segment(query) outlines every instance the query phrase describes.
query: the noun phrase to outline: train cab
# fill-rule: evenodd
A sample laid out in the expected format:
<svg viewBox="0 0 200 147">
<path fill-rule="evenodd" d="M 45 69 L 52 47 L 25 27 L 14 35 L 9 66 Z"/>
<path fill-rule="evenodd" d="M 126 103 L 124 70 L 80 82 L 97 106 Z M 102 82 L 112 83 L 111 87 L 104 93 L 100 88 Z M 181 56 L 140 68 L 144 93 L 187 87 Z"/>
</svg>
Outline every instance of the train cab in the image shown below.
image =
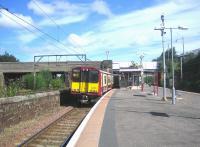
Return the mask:
<svg viewBox="0 0 200 147">
<path fill-rule="evenodd" d="M 110 89 L 111 89 L 112 86 L 111 85 L 112 80 L 111 79 L 111 74 L 104 71 L 102 71 L 92 67 L 77 67 L 72 69 L 71 86 L 71 94 L 77 97 L 78 103 L 89 103 L 93 100 L 97 98 Z"/>
</svg>

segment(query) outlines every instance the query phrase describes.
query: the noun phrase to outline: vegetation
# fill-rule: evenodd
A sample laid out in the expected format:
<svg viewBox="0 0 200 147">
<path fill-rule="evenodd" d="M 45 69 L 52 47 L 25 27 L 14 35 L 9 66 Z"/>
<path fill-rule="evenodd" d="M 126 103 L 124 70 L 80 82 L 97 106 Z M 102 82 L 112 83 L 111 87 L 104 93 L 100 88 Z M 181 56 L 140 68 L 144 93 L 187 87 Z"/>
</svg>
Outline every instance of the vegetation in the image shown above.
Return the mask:
<svg viewBox="0 0 200 147">
<path fill-rule="evenodd" d="M 65 85 L 62 79 L 61 78 L 57 78 L 52 80 L 51 81 L 51 85 L 53 89 L 65 88 L 64 87 Z"/>
<path fill-rule="evenodd" d="M 33 91 L 34 87 L 34 75 L 32 74 L 28 74 L 23 76 L 22 80 L 24 84 L 24 86 L 23 84 L 24 88 L 28 89 L 32 89 Z"/>
<path fill-rule="evenodd" d="M 138 69 L 139 65 L 133 61 L 131 61 L 131 65 L 130 68 L 133 68 Z"/>
<path fill-rule="evenodd" d="M 19 60 L 14 56 L 6 52 L 2 55 L 0 55 L 0 62 L 19 62 Z"/>
<path fill-rule="evenodd" d="M 200 52 L 196 55 L 191 53 L 186 56 L 185 56 L 183 64 L 183 79 L 181 80 L 180 81 L 178 85 L 177 84 L 178 88 L 189 91 L 200 92 Z"/>
<path fill-rule="evenodd" d="M 184 56 L 183 63 L 183 78 L 182 80 L 180 76 L 181 74 L 180 68 L 181 70 L 180 61 L 180 56 L 179 58 L 176 52 L 174 47 L 174 62 L 175 80 L 175 85 L 176 89 L 180 89 L 188 91 L 199 92 L 200 92 L 200 65 L 200 52 L 199 50 L 198 54 L 188 53 Z M 171 56 L 172 50 L 168 50 L 165 52 L 166 64 L 166 75 L 167 73 L 166 79 L 167 83 L 167 87 L 171 87 L 171 85 L 169 81 L 172 81 L 169 79 L 172 79 L 172 69 Z M 153 61 L 157 61 L 159 65 L 158 70 L 161 72 L 163 72 L 163 66 L 162 55 L 164 54 L 161 54 L 158 58 L 153 60 Z M 163 81 L 161 78 L 161 82 Z M 162 83 L 159 84 L 162 85 Z"/>
<path fill-rule="evenodd" d="M 146 76 L 148 77 L 144 77 L 144 82 L 150 86 L 153 85 L 153 77 L 151 76 Z"/>
<path fill-rule="evenodd" d="M 35 91 L 52 90 L 62 89 L 66 87 L 65 86 L 64 81 L 62 77 L 53 79 L 51 74 L 48 70 L 44 70 L 36 74 L 35 79 L 35 89 L 34 86 L 34 76 L 31 72 L 31 74 L 24 75 L 20 80 L 12 82 L 9 83 L 8 86 L 4 87 L 0 87 L 0 97 L 9 97 L 17 95 L 21 95 L 33 93 Z"/>
<path fill-rule="evenodd" d="M 16 82 L 12 82 L 6 87 L 0 87 L 0 97 L 11 97 L 17 95 L 18 91 L 19 93 L 20 88 L 20 84 L 17 80 Z"/>
<path fill-rule="evenodd" d="M 171 78 L 172 80 L 172 57 L 171 59 L 172 55 L 172 49 L 170 49 L 165 52 L 165 53 L 166 72 L 166 83 L 167 87 L 171 87 L 170 80 Z M 174 57 L 174 71 L 176 76 L 179 75 L 180 69 L 180 61 L 176 51 L 174 47 L 173 49 Z M 163 72 L 163 52 L 158 58 L 153 60 L 153 61 L 157 61 L 159 66 L 158 67 L 158 72 L 159 70 L 162 74 Z M 162 82 L 158 84 L 161 86 L 163 86 L 163 81 L 162 78 L 160 82 Z"/>
</svg>

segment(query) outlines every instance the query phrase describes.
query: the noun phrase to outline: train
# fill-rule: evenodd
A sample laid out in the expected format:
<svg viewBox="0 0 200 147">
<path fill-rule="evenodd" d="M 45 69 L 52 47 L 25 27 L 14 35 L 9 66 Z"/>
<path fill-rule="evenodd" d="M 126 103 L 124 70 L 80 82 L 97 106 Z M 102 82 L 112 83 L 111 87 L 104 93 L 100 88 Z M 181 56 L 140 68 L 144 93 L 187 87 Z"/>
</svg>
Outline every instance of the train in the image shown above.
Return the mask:
<svg viewBox="0 0 200 147">
<path fill-rule="evenodd" d="M 80 66 L 82 67 L 76 67 L 72 69 L 71 82 L 71 94 L 75 97 L 77 98 L 77 103 L 80 104 L 91 103 L 101 96 L 106 92 L 112 89 L 113 81 L 113 77 L 111 73 L 105 71 L 99 70 L 93 67 L 86 67 Z"/>
</svg>

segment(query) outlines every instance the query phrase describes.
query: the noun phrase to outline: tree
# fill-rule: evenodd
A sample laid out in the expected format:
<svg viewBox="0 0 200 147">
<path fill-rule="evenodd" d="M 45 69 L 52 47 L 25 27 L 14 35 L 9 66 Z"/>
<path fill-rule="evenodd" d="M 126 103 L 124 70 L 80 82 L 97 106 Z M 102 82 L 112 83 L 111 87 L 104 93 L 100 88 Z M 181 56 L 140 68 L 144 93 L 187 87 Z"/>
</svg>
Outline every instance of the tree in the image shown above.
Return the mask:
<svg viewBox="0 0 200 147">
<path fill-rule="evenodd" d="M 199 67 L 200 63 L 200 50 L 199 53 L 195 55 L 196 54 L 190 53 L 186 54 L 185 58 L 184 56 L 183 69 L 183 79 L 179 84 L 179 88 L 187 91 L 200 92 L 200 65 Z"/>
<path fill-rule="evenodd" d="M 130 65 L 130 68 L 136 68 L 137 69 L 138 68 L 138 64 L 133 61 L 131 61 L 132 65 Z"/>
<path fill-rule="evenodd" d="M 2 55 L 0 55 L 0 62 L 19 62 L 19 60 L 14 56 L 13 55 L 6 52 Z"/>
<path fill-rule="evenodd" d="M 166 76 L 167 83 L 166 83 L 168 88 L 169 87 L 170 87 L 169 83 L 169 79 L 173 78 L 172 77 L 172 49 L 169 49 L 165 51 L 165 56 L 166 72 L 167 76 L 166 74 L 167 78 Z M 180 61 L 176 51 L 174 47 L 173 49 L 174 61 L 174 68 L 175 76 L 179 75 L 180 71 Z M 158 69 L 158 71 L 163 72 L 163 52 L 158 58 L 154 59 L 153 60 L 153 61 L 157 61 L 159 66 Z M 161 85 L 164 83 L 160 83 Z M 163 81 L 162 79 L 161 82 Z"/>
</svg>

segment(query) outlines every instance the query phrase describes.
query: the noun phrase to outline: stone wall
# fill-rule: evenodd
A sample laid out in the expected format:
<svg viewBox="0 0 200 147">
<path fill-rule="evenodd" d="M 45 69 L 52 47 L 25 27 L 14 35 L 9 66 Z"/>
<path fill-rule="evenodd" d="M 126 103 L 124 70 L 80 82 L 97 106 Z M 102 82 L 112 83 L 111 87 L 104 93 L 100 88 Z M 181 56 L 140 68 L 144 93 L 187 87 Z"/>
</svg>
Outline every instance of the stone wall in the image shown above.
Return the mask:
<svg viewBox="0 0 200 147">
<path fill-rule="evenodd" d="M 39 115 L 39 114 L 44 113 L 56 107 L 60 106 L 60 95 L 59 91 L 53 91 L 55 92 L 51 92 L 39 93 L 31 95 L 23 96 L 19 96 L 4 98 L 0 98 L 0 128 L 8 127 L 8 126 L 19 123 L 21 121 L 27 120 Z"/>
</svg>

